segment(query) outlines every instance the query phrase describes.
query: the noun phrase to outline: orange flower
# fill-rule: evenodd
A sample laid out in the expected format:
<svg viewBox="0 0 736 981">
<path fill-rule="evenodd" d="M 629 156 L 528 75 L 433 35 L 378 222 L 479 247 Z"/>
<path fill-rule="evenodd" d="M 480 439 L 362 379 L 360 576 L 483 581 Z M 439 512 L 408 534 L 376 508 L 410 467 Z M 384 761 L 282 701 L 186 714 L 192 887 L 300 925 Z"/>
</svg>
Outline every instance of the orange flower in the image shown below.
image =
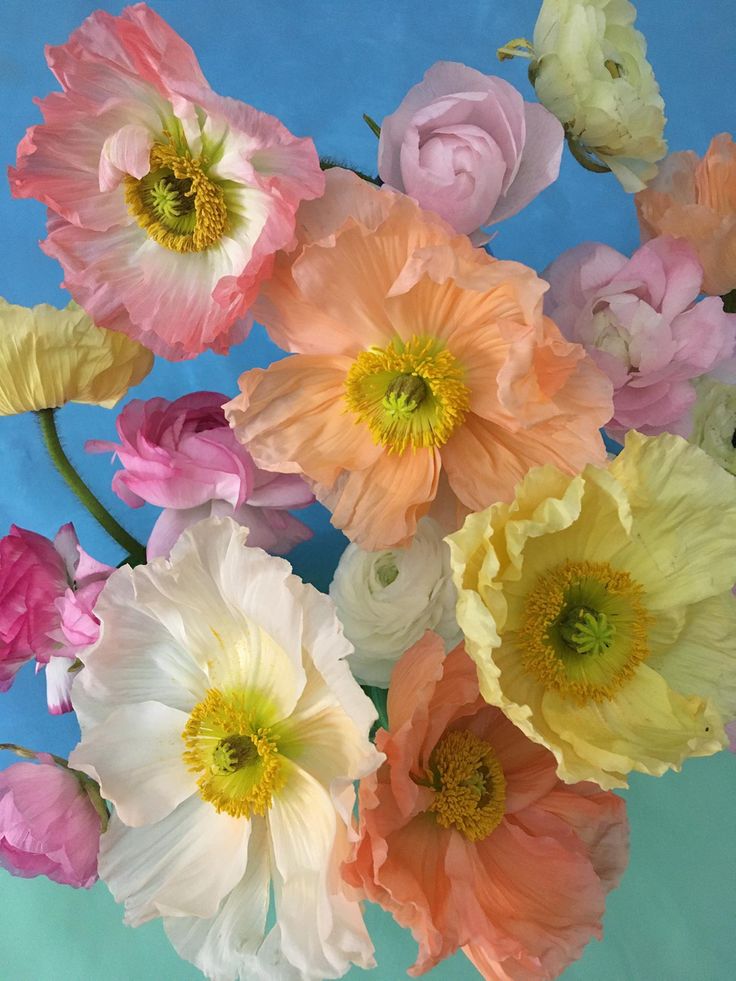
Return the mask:
<svg viewBox="0 0 736 981">
<path fill-rule="evenodd" d="M 423 973 L 461 948 L 484 978 L 500 981 L 529 981 L 554 978 L 581 953 L 589 938 L 600 935 L 606 893 L 616 885 L 627 863 L 627 825 L 624 801 L 588 782 L 567 786 L 556 778 L 554 757 L 543 747 L 531 742 L 497 709 L 488 706 L 480 696 L 476 670 L 461 645 L 446 657 L 440 638 L 429 633 L 403 656 L 394 670 L 388 700 L 389 730 L 378 731 L 375 745 L 388 757 L 378 772 L 360 781 L 360 837 L 353 860 L 342 867 L 345 880 L 391 913 L 400 925 L 411 928 L 420 952 L 410 975 Z"/>
<path fill-rule="evenodd" d="M 277 344 L 297 353 L 264 369 L 247 370 L 239 380 L 242 394 L 225 407 L 232 425 L 261 468 L 303 474 L 312 482 L 317 497 L 333 512 L 332 522 L 362 547 L 372 550 L 407 544 L 438 493 L 455 529 L 466 513 L 512 497 L 515 485 L 530 467 L 551 461 L 571 473 L 605 456 L 598 428 L 612 416 L 611 385 L 577 345 L 566 342 L 553 322 L 542 316 L 541 296 L 548 286 L 520 263 L 496 261 L 405 196 L 375 188 L 346 171 L 331 170 L 325 197 L 300 209 L 299 247 L 288 256 L 281 256 L 257 314 Z"/>
<path fill-rule="evenodd" d="M 736 145 L 729 134 L 723 133 L 714 137 L 702 161 L 692 150 L 670 154 L 659 166 L 659 173 L 646 189 L 636 195 L 636 203 L 643 242 L 658 235 L 669 235 L 687 239 L 696 251 L 704 272 L 703 290 L 710 295 L 724 295 L 736 287 Z"/>
</svg>

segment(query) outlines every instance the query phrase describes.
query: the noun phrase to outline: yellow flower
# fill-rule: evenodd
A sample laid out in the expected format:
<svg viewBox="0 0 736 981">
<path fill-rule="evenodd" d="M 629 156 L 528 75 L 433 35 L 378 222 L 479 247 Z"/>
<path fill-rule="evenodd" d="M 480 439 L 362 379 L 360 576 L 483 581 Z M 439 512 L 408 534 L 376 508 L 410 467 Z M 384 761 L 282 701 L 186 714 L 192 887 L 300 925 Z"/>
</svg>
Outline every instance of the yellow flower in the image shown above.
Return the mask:
<svg viewBox="0 0 736 981">
<path fill-rule="evenodd" d="M 59 407 L 70 401 L 101 405 L 110 408 L 125 395 L 129 387 L 138 383 L 150 372 L 154 357 L 150 351 L 121 333 L 97 327 L 84 311 L 74 305 L 61 311 L 45 303 L 31 308 L 10 304 L 0 297 L 0 416 Z"/>
<path fill-rule="evenodd" d="M 469 516 L 462 530 L 449 537 L 454 577 L 459 591 L 458 620 L 478 669 L 481 691 L 486 701 L 499 707 L 529 738 L 548 747 L 557 758 L 559 776 L 566 781 L 594 780 L 604 788 L 626 786 L 626 774 L 634 770 L 656 775 L 679 768 L 686 757 L 712 755 L 726 744 L 722 723 L 736 716 L 736 601 L 730 591 L 736 579 L 736 482 L 701 450 L 670 434 L 650 438 L 631 432 L 623 452 L 605 470 L 591 466 L 572 479 L 551 466 L 533 469 L 519 486 L 515 500 Z"/>
</svg>

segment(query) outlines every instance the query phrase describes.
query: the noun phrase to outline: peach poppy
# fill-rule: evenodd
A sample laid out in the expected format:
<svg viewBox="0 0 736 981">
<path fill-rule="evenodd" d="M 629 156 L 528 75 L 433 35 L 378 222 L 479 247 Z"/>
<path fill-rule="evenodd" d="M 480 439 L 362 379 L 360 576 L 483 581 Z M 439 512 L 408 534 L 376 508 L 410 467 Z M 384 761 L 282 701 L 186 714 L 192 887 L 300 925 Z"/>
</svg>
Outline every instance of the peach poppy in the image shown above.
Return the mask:
<svg viewBox="0 0 736 981">
<path fill-rule="evenodd" d="M 554 978 L 580 955 L 589 938 L 600 935 L 606 894 L 616 886 L 627 863 L 628 828 L 624 800 L 589 783 L 566 785 L 555 777 L 555 760 L 546 749 L 528 740 L 500 711 L 485 704 L 479 693 L 476 669 L 461 645 L 445 657 L 442 640 L 430 632 L 396 664 L 388 697 L 389 730 L 378 731 L 376 745 L 388 758 L 378 771 L 360 781 L 360 838 L 354 858 L 342 868 L 345 880 L 391 913 L 400 925 L 410 928 L 419 946 L 418 960 L 408 973 L 420 975 L 461 947 L 484 978 L 502 981 L 529 981 Z"/>
<path fill-rule="evenodd" d="M 658 175 L 647 188 L 636 195 L 636 203 L 643 242 L 658 235 L 669 235 L 687 239 L 694 248 L 704 271 L 703 291 L 712 295 L 723 295 L 736 288 L 736 144 L 728 133 L 722 133 L 713 138 L 702 160 L 692 151 L 672 153 L 660 164 Z"/>
<path fill-rule="evenodd" d="M 241 395 L 224 407 L 231 423 L 261 468 L 303 474 L 332 514 L 333 524 L 370 551 L 410 543 L 418 521 L 439 497 L 454 508 L 450 522 L 456 528 L 466 513 L 512 497 L 516 482 L 534 465 L 550 461 L 573 473 L 588 461 L 605 459 L 599 429 L 612 415 L 611 384 L 577 344 L 566 342 L 553 322 L 542 315 L 542 295 L 548 286 L 522 264 L 495 260 L 403 194 L 374 188 L 350 173 L 336 169 L 329 172 L 325 197 L 300 208 L 297 250 L 277 258 L 275 274 L 260 300 L 257 315 L 277 344 L 295 353 L 265 369 L 248 370 L 240 378 Z"/>
</svg>

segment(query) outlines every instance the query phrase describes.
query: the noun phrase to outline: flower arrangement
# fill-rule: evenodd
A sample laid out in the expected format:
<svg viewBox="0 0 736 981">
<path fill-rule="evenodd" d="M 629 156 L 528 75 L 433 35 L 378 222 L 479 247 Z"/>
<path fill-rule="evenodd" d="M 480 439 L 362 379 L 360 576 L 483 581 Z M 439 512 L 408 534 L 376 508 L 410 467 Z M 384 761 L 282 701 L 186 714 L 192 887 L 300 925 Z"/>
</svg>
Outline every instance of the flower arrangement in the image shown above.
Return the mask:
<svg viewBox="0 0 736 981">
<path fill-rule="evenodd" d="M 527 59 L 531 87 L 522 93 L 494 67 L 439 60 L 378 121 L 365 114 L 375 156 L 367 172 L 326 156 L 271 114 L 213 91 L 187 41 L 146 3 L 91 15 L 45 56 L 61 87 L 39 102 L 44 121 L 30 126 L 8 171 L 12 195 L 45 204 L 48 232 L 40 247 L 62 268 L 69 306 L 0 304 L 0 416 L 36 415 L 44 447 L 81 506 L 53 538 L 12 523 L 0 543 L 0 699 L 11 700 L 31 664 L 45 676 L 48 713 L 77 720 L 77 743 L 65 758 L 0 728 L 0 749 L 21 758 L 0 771 L 0 868 L 82 890 L 104 882 L 131 927 L 158 919 L 175 953 L 212 981 L 321 981 L 362 967 L 395 978 L 376 945 L 365 903 L 380 906 L 417 941 L 412 977 L 458 962 L 488 981 L 545 981 L 560 976 L 602 932 L 607 899 L 626 873 L 630 839 L 625 792 L 633 773 L 650 780 L 726 749 L 736 730 L 736 261 L 736 164 L 730 135 L 716 135 L 702 160 L 692 151 L 666 154 L 664 102 L 629 0 L 542 0 L 531 39 L 498 40 L 498 60 Z M 517 260 L 503 240 L 505 222 L 547 194 L 568 151 L 577 166 L 617 181 L 642 243 L 625 254 L 602 242 L 577 243 L 538 272 Z M 112 456 L 111 506 L 91 491 L 61 443 L 69 402 L 112 412 L 107 431 L 86 430 L 85 452 Z M 230 388 L 215 371 L 208 389 L 126 398 L 160 361 L 201 358 L 230 366 Z M 342 556 L 324 581 L 313 531 L 326 521 L 344 535 Z M 89 555 L 71 518 L 98 522 L 110 552 Z M 249 332 L 256 321 L 281 353 L 269 365 L 252 358 Z M 135 511 L 146 504 L 161 510 L 141 541 Z"/>
</svg>

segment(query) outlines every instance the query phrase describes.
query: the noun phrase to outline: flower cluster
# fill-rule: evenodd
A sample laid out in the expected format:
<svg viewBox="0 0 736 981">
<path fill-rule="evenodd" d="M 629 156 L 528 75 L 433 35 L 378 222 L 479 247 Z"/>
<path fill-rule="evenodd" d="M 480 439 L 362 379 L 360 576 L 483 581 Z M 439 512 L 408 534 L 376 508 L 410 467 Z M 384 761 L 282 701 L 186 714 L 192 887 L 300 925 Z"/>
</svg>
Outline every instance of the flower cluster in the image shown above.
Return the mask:
<svg viewBox="0 0 736 981">
<path fill-rule="evenodd" d="M 550 981 L 601 934 L 605 904 L 628 862 L 627 781 L 631 772 L 657 776 L 727 747 L 736 725 L 736 294 L 736 166 L 731 137 L 717 136 L 702 162 L 690 153 L 664 157 L 664 107 L 629 0 L 543 0 L 532 42 L 510 41 L 499 56 L 526 55 L 540 104 L 527 102 L 509 82 L 455 62 L 436 63 L 374 130 L 378 178 L 319 159 L 311 140 L 295 138 L 275 117 L 212 92 L 190 47 L 145 4 L 93 15 L 46 57 L 63 89 L 40 102 L 44 119 L 23 138 L 9 179 L 15 197 L 36 197 L 50 209 L 45 252 L 59 260 L 73 301 L 66 310 L 0 304 L 0 416 L 35 412 L 52 461 L 84 506 L 125 553 L 112 567 L 88 556 L 69 522 L 52 539 L 14 525 L 0 542 L 0 692 L 32 661 L 46 674 L 50 712 L 75 711 L 82 736 L 68 759 L 2 742 L 25 760 L 0 772 L 0 865 L 21 877 L 42 875 L 80 889 L 103 879 L 133 927 L 159 917 L 175 950 L 212 981 L 320 981 L 377 963 L 361 901 L 383 906 L 418 942 L 415 976 L 460 950 L 487 981 Z M 629 256 L 604 243 L 584 243 L 559 255 L 543 274 L 487 251 L 487 226 L 501 226 L 556 180 L 565 140 L 583 167 L 613 173 L 636 198 L 644 243 Z M 147 542 L 138 541 L 90 490 L 62 447 L 56 421 L 69 401 L 111 408 L 150 372 L 156 355 L 178 361 L 243 341 L 255 316 L 284 355 L 266 368 L 234 357 L 230 389 L 130 399 L 114 419 L 118 440 L 92 438 L 87 451 L 113 454 L 112 492 L 129 508 L 160 508 Z M 324 593 L 295 575 L 284 555 L 310 539 L 319 507 L 349 540 Z M 324 559 L 319 538 L 297 560 Z M 609 454 L 602 431 L 625 446 Z"/>
</svg>

